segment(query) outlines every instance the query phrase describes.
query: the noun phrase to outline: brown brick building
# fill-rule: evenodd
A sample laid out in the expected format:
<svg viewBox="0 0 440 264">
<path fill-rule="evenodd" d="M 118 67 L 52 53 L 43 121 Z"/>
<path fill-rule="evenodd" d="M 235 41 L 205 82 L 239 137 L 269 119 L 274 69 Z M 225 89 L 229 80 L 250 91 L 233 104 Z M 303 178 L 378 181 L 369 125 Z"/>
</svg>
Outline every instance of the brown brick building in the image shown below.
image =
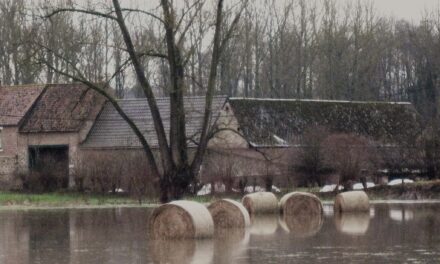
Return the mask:
<svg viewBox="0 0 440 264">
<path fill-rule="evenodd" d="M 0 139 L 1 143 L 0 158 L 0 188 L 5 189 L 13 188 L 20 184 L 18 176 L 49 166 L 61 174 L 63 185 L 72 185 L 73 181 L 69 177 L 69 170 L 73 160 L 77 154 L 78 146 L 85 138 L 99 112 L 104 104 L 105 100 L 95 92 L 79 84 L 52 84 L 48 85 L 37 85 L 6 87 L 0 87 Z M 56 168 L 55 163 L 62 164 L 62 168 Z"/>
</svg>

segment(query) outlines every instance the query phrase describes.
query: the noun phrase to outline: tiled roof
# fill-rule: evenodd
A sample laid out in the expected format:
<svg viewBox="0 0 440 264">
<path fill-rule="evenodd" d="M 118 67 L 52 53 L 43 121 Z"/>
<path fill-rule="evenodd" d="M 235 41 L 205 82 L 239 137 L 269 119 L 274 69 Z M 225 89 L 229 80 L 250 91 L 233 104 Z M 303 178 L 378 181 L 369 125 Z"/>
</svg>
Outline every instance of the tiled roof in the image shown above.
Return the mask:
<svg viewBox="0 0 440 264">
<path fill-rule="evenodd" d="M 93 90 L 82 84 L 51 84 L 46 87 L 45 92 L 37 102 L 20 128 L 20 132 L 25 133 L 50 132 L 77 132 L 82 128 L 85 121 L 89 120 L 93 121 L 99 113 L 105 101 L 103 97 Z"/>
<path fill-rule="evenodd" d="M 273 99 L 258 99 L 230 98 L 229 102 L 238 121 L 240 129 L 249 142 L 257 146 L 285 146 L 289 144 L 296 144 L 299 137 L 307 127 L 322 126 L 334 133 L 354 133 L 385 142 L 399 142 L 406 139 L 414 138 L 421 131 L 417 112 L 411 103 L 364 102 L 336 101 Z"/>
<path fill-rule="evenodd" d="M 140 147 L 139 141 L 126 122 L 120 116 L 111 104 L 107 103 L 102 112 L 97 119 L 85 142 L 83 143 L 82 147 L 101 148 L 111 148 Z M 128 116 L 132 118 L 135 123 L 145 135 L 150 146 L 157 147 L 158 143 L 151 114 L 146 99 L 130 99 L 128 100 L 120 100 L 119 103 L 121 107 Z M 185 97 L 186 127 L 187 138 L 197 136 L 200 132 L 204 115 L 205 103 L 205 97 Z M 168 97 L 157 98 L 157 103 L 163 122 L 166 133 L 169 133 L 170 102 Z M 220 116 L 220 111 L 226 101 L 226 96 L 218 96 L 214 98 L 212 107 L 213 113 L 213 120 Z M 191 147 L 191 142 L 188 143 Z"/>
<path fill-rule="evenodd" d="M 19 86 L 0 86 L 0 126 L 14 126 L 18 125 L 44 89 L 45 85 L 21 85 Z"/>
</svg>

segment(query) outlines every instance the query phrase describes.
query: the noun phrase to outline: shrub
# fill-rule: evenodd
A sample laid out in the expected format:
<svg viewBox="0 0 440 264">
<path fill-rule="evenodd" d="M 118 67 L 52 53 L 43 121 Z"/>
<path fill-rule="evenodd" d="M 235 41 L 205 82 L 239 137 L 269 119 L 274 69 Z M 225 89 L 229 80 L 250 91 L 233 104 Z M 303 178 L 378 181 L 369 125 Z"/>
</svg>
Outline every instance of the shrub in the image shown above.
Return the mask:
<svg viewBox="0 0 440 264">
<path fill-rule="evenodd" d="M 319 186 L 323 186 L 326 181 L 322 178 L 332 172 L 332 168 L 328 165 L 329 161 L 325 155 L 323 145 L 329 133 L 324 127 L 314 126 L 306 129 L 301 140 L 301 146 L 297 157 L 297 161 L 293 168 L 299 175 L 299 185 L 302 186 L 306 185 L 309 186 L 313 186 L 316 184 Z"/>
<path fill-rule="evenodd" d="M 361 178 L 363 172 L 375 170 L 375 164 L 378 164 L 374 160 L 377 155 L 375 155 L 375 147 L 369 140 L 364 137 L 352 134 L 334 134 L 329 136 L 328 136 L 324 143 L 325 153 L 326 159 L 330 162 L 329 164 L 339 175 L 339 183 L 343 185 L 346 190 L 351 190 L 354 182 L 360 180 L 365 183 L 366 182 L 365 178 Z"/>
<path fill-rule="evenodd" d="M 118 151 L 108 153 L 90 151 L 83 153 L 75 163 L 74 177 L 79 191 L 90 191 L 96 193 L 115 193 L 122 190 L 140 199 L 145 195 L 152 196 L 156 193 L 157 183 L 157 178 L 152 175 L 146 162 L 142 152 Z"/>
</svg>

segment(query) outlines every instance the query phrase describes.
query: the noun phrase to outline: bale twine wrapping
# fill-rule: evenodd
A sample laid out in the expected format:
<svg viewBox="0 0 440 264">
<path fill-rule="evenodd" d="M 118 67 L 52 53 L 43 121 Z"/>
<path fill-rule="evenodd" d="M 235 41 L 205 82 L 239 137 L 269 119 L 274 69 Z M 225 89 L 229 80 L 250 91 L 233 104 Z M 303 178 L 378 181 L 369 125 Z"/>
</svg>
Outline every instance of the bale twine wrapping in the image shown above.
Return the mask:
<svg viewBox="0 0 440 264">
<path fill-rule="evenodd" d="M 284 195 L 280 201 L 280 207 L 282 214 L 280 221 L 280 225 L 285 231 L 298 237 L 309 237 L 315 235 L 321 229 L 323 222 L 323 207 L 319 198 L 312 194 L 300 192 L 295 192 Z"/>
<path fill-rule="evenodd" d="M 273 193 L 269 192 L 259 192 L 255 193 L 249 194 L 243 197 L 242 203 L 249 213 L 250 215 L 257 214 L 272 214 L 277 213 L 278 209 L 278 202 L 277 198 Z"/>
<path fill-rule="evenodd" d="M 224 199 L 214 202 L 207 207 L 213 219 L 215 228 L 244 228 L 250 226 L 250 219 L 249 214 L 245 207 L 241 203 L 228 199 Z"/>
<path fill-rule="evenodd" d="M 200 203 L 189 201 L 175 201 L 156 208 L 153 212 L 150 222 L 150 232 L 153 239 L 171 239 L 194 238 L 208 238 L 213 236 L 214 232 L 214 223 L 211 215 L 206 207 Z"/>
<path fill-rule="evenodd" d="M 336 213 L 334 217 L 337 230 L 340 232 L 351 235 L 361 235 L 365 234 L 368 230 L 370 221 L 370 214 L 367 212 L 359 212 L 355 213 Z"/>
<path fill-rule="evenodd" d="M 342 212 L 362 212 L 369 211 L 370 206 L 369 205 L 369 199 L 367 194 L 363 191 L 350 191 L 352 192 L 347 192 L 338 194 L 335 199 L 334 207 L 334 211 L 335 213 Z"/>
</svg>

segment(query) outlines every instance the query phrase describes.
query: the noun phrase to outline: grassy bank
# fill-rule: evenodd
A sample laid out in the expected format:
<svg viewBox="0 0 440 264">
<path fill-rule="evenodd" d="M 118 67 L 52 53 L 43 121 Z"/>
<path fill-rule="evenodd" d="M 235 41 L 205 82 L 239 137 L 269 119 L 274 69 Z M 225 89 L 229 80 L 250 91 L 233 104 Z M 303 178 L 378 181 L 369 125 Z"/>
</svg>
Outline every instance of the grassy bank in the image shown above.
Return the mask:
<svg viewBox="0 0 440 264">
<path fill-rule="evenodd" d="M 110 206 L 133 205 L 139 205 L 139 201 L 133 198 L 121 195 L 114 195 L 110 194 L 106 195 L 100 195 L 77 193 L 52 193 L 34 194 L 10 192 L 0 192 L 0 206 L 4 207 L 13 206 L 38 207 L 64 207 L 87 206 Z M 149 201 L 141 201 L 144 203 L 153 203 L 154 201 L 147 200 Z"/>
<path fill-rule="evenodd" d="M 436 200 L 440 200 L 440 181 L 423 181 L 410 184 L 399 185 L 393 186 L 382 185 L 371 188 L 367 190 L 367 193 L 371 201 L 372 200 Z M 324 193 L 314 192 L 319 198 L 326 201 L 333 200 L 336 194 L 332 193 Z"/>
<path fill-rule="evenodd" d="M 79 207 L 98 207 L 137 206 L 142 205 L 145 206 L 158 204 L 158 199 L 146 199 L 142 200 L 142 204 L 136 199 L 125 195 L 115 194 L 108 194 L 102 195 L 78 193 L 66 192 L 60 192 L 40 194 L 34 194 L 11 192 L 0 192 L 0 208 L 6 208 L 19 207 L 32 208 Z M 377 186 L 367 190 L 370 200 L 421 200 L 440 199 L 440 181 L 432 181 L 430 182 L 421 182 L 396 186 Z M 241 194 L 233 193 L 235 194 L 219 194 L 203 196 L 187 196 L 183 199 L 195 201 L 202 203 L 209 203 L 216 200 L 226 198 L 232 199 L 238 201 L 242 198 Z M 317 195 L 322 201 L 334 201 L 335 193 L 319 193 L 319 188 L 310 189 L 302 188 L 291 190 L 286 190 L 282 193 L 277 194 L 279 199 L 284 194 L 291 191 L 300 191 L 311 192 Z"/>
</svg>

